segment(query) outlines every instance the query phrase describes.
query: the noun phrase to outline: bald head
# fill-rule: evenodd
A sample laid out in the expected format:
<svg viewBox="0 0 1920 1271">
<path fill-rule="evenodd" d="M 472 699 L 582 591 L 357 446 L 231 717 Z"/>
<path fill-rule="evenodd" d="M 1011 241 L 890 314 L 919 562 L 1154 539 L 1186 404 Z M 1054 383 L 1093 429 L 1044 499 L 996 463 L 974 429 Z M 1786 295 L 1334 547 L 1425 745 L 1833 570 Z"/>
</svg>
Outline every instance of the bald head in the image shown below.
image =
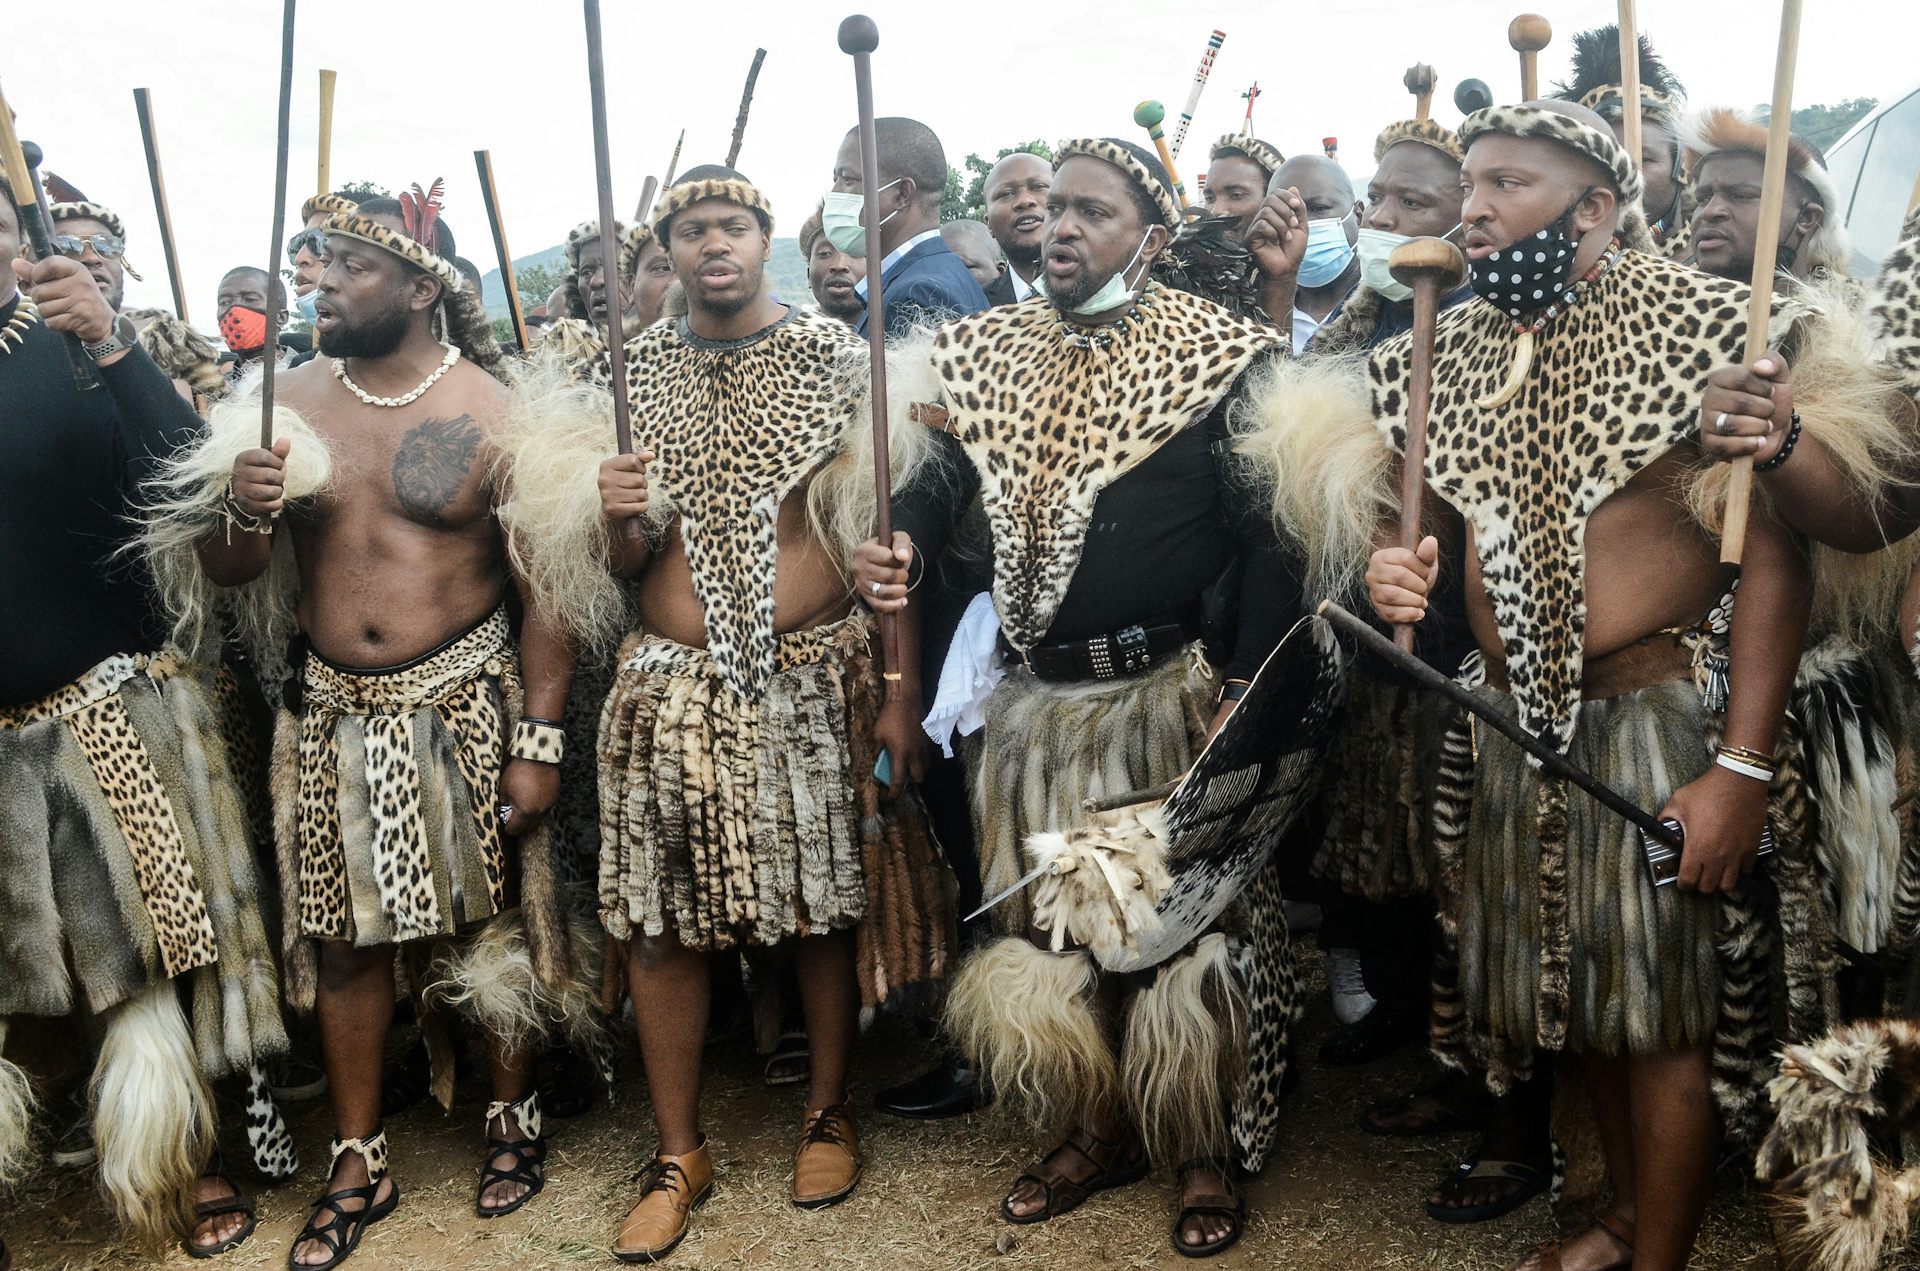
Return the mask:
<svg viewBox="0 0 1920 1271">
<path fill-rule="evenodd" d="M 1289 159 L 1276 170 L 1269 183 L 1268 193 L 1291 188 L 1298 190 L 1311 209 L 1314 195 L 1319 195 L 1324 203 L 1336 204 L 1343 209 L 1353 206 L 1355 194 L 1350 178 L 1338 163 L 1321 155 L 1307 154 Z"/>
<path fill-rule="evenodd" d="M 983 289 L 996 281 L 1005 268 L 1002 252 L 986 225 L 977 220 L 961 219 L 941 224 L 940 231 L 947 248 L 959 257 Z"/>
</svg>

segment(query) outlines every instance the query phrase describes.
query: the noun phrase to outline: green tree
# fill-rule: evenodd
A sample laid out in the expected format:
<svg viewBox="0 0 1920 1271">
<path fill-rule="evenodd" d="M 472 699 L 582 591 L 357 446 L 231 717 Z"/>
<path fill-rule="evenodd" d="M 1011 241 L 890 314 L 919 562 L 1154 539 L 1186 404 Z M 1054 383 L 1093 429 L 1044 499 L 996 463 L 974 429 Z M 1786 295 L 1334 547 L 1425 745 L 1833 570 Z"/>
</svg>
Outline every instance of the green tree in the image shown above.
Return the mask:
<svg viewBox="0 0 1920 1271">
<path fill-rule="evenodd" d="M 940 219 L 943 223 L 965 218 L 969 215 L 963 191 L 962 179 L 959 172 L 948 166 L 940 214 Z"/>
<path fill-rule="evenodd" d="M 1054 158 L 1050 147 L 1045 141 L 1037 140 L 1002 149 L 991 159 L 986 159 L 976 153 L 968 155 L 964 162 L 966 170 L 970 175 L 964 196 L 957 200 L 959 210 L 950 214 L 943 205 L 943 220 L 966 219 L 984 220 L 986 211 L 985 182 L 992 169 L 1002 159 L 1014 153 L 1032 153 L 1049 162 Z M 957 174 L 949 174 L 949 201 L 954 201 Z"/>
<path fill-rule="evenodd" d="M 387 198 L 392 197 L 391 191 L 375 182 L 367 181 L 357 181 L 340 187 L 336 192 L 361 202 L 377 198 Z"/>
<path fill-rule="evenodd" d="M 1823 152 L 1841 139 L 1852 126 L 1877 106 L 1877 98 L 1860 97 L 1842 101 L 1831 105 L 1819 104 L 1803 107 L 1793 111 L 1791 126 L 1794 135 L 1814 146 Z M 1764 122 L 1770 119 L 1770 105 L 1761 105 L 1756 112 L 1759 121 Z"/>
<path fill-rule="evenodd" d="M 516 268 L 515 279 L 524 312 L 530 312 L 545 305 L 549 295 L 566 281 L 567 275 L 564 259 L 544 264 L 534 264 Z"/>
</svg>

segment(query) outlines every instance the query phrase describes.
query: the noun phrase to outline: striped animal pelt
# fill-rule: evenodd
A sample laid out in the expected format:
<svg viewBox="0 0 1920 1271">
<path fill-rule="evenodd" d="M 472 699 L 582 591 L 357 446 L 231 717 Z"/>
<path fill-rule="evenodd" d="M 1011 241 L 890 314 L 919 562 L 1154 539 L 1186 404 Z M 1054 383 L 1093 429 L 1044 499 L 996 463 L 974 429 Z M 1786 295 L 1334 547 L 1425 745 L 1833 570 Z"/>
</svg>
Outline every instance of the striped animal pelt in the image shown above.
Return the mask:
<svg viewBox="0 0 1920 1271">
<path fill-rule="evenodd" d="M 1920 1022 L 1885 1018 L 1845 1026 L 1809 1044 L 1788 1047 L 1768 1091 L 1778 1113 L 1756 1157 L 1756 1176 L 1776 1183 L 1797 1227 L 1786 1245 L 1806 1259 L 1800 1264 L 1826 1271 L 1874 1271 L 1883 1256 L 1906 1247 L 1912 1211 L 1920 1204 L 1920 1167 L 1895 1168 L 1877 1146 L 1920 1127 Z"/>
<path fill-rule="evenodd" d="M 985 727 L 967 753 L 984 894 L 999 894 L 1029 870 L 1021 848 L 1036 833 L 1064 831 L 1084 822 L 1083 800 L 1161 785 L 1180 776 L 1190 765 L 1210 717 L 1217 679 L 1197 646 L 1138 677 L 1069 684 L 1044 682 L 1022 668 L 1012 668 L 987 703 Z M 1031 919 L 1031 901 L 1020 893 L 992 910 L 995 929 L 1011 934 L 1025 931 Z"/>
<path fill-rule="evenodd" d="M 1418 895 L 1431 890 L 1432 819 L 1440 752 L 1447 732 L 1461 712 L 1436 694 L 1385 680 L 1356 665 L 1348 670 L 1347 703 L 1327 760 L 1321 805 L 1326 826 L 1313 866 L 1314 876 L 1336 883 L 1342 891 L 1378 902 Z"/>
</svg>

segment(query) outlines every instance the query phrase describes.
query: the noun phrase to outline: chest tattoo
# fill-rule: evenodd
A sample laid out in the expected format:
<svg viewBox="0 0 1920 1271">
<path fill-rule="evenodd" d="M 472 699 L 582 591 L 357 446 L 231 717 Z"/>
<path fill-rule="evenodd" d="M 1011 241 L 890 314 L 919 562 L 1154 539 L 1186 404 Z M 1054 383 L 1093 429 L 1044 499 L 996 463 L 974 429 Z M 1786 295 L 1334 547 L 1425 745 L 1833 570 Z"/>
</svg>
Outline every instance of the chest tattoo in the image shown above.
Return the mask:
<svg viewBox="0 0 1920 1271">
<path fill-rule="evenodd" d="M 394 457 L 391 473 L 395 493 L 408 516 L 434 522 L 443 518 L 465 488 L 482 434 L 470 415 L 464 414 L 452 419 L 430 418 L 404 434 Z"/>
</svg>

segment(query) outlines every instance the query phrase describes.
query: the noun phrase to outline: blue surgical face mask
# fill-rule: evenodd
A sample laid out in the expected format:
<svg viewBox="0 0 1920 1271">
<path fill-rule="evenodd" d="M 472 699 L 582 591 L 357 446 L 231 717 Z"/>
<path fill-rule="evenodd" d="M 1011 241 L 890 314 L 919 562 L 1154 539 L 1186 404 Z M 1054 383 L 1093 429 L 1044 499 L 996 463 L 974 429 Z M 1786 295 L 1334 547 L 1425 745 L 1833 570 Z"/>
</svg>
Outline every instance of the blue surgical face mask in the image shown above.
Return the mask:
<svg viewBox="0 0 1920 1271">
<path fill-rule="evenodd" d="M 865 206 L 864 193 L 846 192 L 829 192 L 824 197 L 822 216 L 823 232 L 838 250 L 851 257 L 862 260 L 866 254 L 866 230 L 859 222 Z M 896 209 L 881 220 L 882 227 L 901 210 Z M 881 187 L 880 193 L 899 183 L 897 179 Z"/>
<path fill-rule="evenodd" d="M 1332 283 L 1346 270 L 1354 255 L 1354 245 L 1348 241 L 1344 225 L 1354 215 L 1351 211 L 1343 217 L 1310 220 L 1307 227 L 1308 237 L 1307 249 L 1296 279 L 1298 285 L 1305 288 L 1316 288 Z"/>
<path fill-rule="evenodd" d="M 1075 314 L 1085 316 L 1099 314 L 1118 308 L 1135 298 L 1137 291 L 1126 282 L 1126 277 L 1137 262 L 1151 233 L 1149 229 L 1126 265 L 1115 273 L 1095 292 L 1070 311 Z M 1034 287 L 1043 297 L 1047 295 L 1045 269 L 1035 276 Z"/>
<path fill-rule="evenodd" d="M 317 313 L 316 304 L 319 297 L 318 289 L 316 288 L 296 298 L 295 306 L 297 311 L 304 321 L 310 326 L 314 325 L 317 321 Z"/>
</svg>

